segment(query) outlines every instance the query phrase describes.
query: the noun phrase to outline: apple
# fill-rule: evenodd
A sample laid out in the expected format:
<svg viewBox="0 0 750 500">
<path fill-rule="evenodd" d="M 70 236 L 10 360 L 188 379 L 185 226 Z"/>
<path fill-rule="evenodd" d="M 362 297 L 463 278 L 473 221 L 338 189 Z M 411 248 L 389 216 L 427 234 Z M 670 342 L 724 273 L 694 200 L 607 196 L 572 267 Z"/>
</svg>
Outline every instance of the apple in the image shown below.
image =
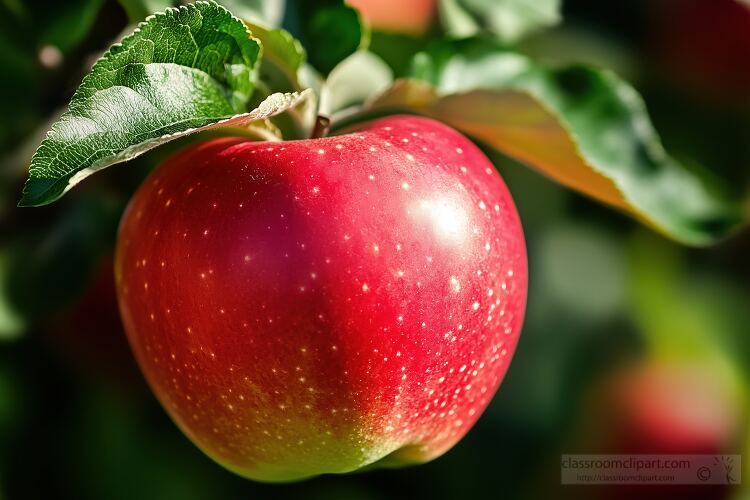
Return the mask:
<svg viewBox="0 0 750 500">
<path fill-rule="evenodd" d="M 398 0 L 347 0 L 348 4 L 358 9 L 367 23 L 377 30 L 416 35 L 424 33 L 429 27 L 436 13 L 437 7 L 437 0 L 412 0 L 408 1 Z"/>
<path fill-rule="evenodd" d="M 120 307 L 127 335 L 141 368 L 159 400 L 186 435 L 214 460 L 242 476 L 263 481 L 295 480 L 323 473 L 349 472 L 369 465 L 396 466 L 432 460 L 452 447 L 477 420 L 503 379 L 516 345 L 524 313 L 527 284 L 525 244 L 517 212 L 507 188 L 491 163 L 469 140 L 443 124 L 421 117 L 399 116 L 377 120 L 341 136 L 284 142 L 252 142 L 239 138 L 223 138 L 197 145 L 175 156 L 153 172 L 135 194 L 123 217 L 117 242 L 116 277 Z"/>
</svg>

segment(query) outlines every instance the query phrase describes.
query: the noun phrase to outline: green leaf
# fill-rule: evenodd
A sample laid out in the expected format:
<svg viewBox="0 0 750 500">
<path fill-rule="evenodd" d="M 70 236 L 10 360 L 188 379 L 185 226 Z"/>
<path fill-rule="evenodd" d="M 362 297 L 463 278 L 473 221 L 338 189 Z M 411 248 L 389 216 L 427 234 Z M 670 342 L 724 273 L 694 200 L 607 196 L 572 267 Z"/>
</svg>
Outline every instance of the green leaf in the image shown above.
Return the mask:
<svg viewBox="0 0 750 500">
<path fill-rule="evenodd" d="M 299 80 L 299 72 L 308 57 L 301 43 L 286 30 L 278 28 L 269 28 L 256 24 L 251 21 L 245 20 L 254 37 L 260 41 L 263 48 L 263 57 L 261 65 L 261 81 L 277 91 L 299 91 L 304 89 Z"/>
<path fill-rule="evenodd" d="M 82 180 L 98 170 L 114 164 L 132 159 L 158 146 L 188 135 L 217 128 L 224 128 L 228 129 L 237 128 L 243 130 L 247 129 L 249 135 L 260 137 L 267 141 L 267 134 L 259 136 L 258 132 L 269 129 L 266 120 L 286 111 L 290 111 L 311 99 L 312 91 L 308 89 L 302 92 L 274 93 L 267 97 L 257 106 L 252 111 L 236 115 L 198 127 L 187 129 L 162 136 L 133 146 L 117 155 L 108 159 L 106 164 L 94 166 L 80 170 L 74 175 L 68 179 L 68 184 L 64 190 L 54 198 L 38 204 L 24 203 L 25 197 L 20 201 L 19 206 L 35 206 L 48 204 L 57 199 Z"/>
<path fill-rule="evenodd" d="M 320 113 L 329 116 L 351 106 L 360 105 L 370 97 L 379 93 L 386 89 L 393 82 L 393 72 L 383 60 L 367 50 L 359 50 L 337 65 L 331 72 L 321 89 L 320 96 Z"/>
<path fill-rule="evenodd" d="M 424 37 L 417 37 L 401 33 L 377 31 L 372 31 L 371 38 L 368 49 L 381 58 L 390 66 L 397 77 L 404 77 L 408 72 L 414 55 L 424 50 L 429 46 L 429 39 Z"/>
<path fill-rule="evenodd" d="M 307 49 L 311 64 L 318 70 L 326 75 L 340 62 L 360 48 L 366 48 L 369 42 L 369 32 L 365 27 L 357 10 L 345 4 L 343 0 L 322 0 L 318 2 L 311 2 L 307 0 L 298 0 L 293 4 L 289 5 L 295 9 L 300 38 Z"/>
<path fill-rule="evenodd" d="M 635 90 L 612 73 L 579 66 L 556 69 L 545 68 L 515 53 L 505 51 L 495 42 L 477 39 L 442 43 L 415 58 L 411 80 L 401 80 L 372 103 L 372 107 L 410 109 L 444 121 L 485 143 L 535 168 L 558 182 L 628 213 L 661 232 L 687 244 L 699 245 L 708 244 L 725 236 L 743 221 L 740 205 L 707 172 L 687 168 L 667 154 L 649 120 L 643 101 Z"/>
<path fill-rule="evenodd" d="M 307 55 L 305 50 L 300 42 L 286 30 L 277 28 L 269 28 L 246 21 L 254 36 L 261 42 L 263 49 L 263 56 L 260 72 L 261 88 L 262 92 L 269 93 L 271 88 L 275 91 L 292 92 L 298 92 L 315 86 L 315 92 L 308 92 L 309 99 L 301 106 L 292 109 L 276 122 L 282 121 L 287 123 L 277 123 L 283 128 L 281 137 L 292 138 L 308 138 L 313 130 L 317 113 L 317 103 L 318 85 L 314 82 L 318 78 L 313 69 L 306 63 Z"/>
<path fill-rule="evenodd" d="M 131 158 L 174 138 L 243 113 L 254 87 L 261 45 L 251 37 L 244 24 L 225 9 L 212 2 L 198 2 L 193 4 L 150 17 L 120 43 L 113 46 L 94 66 L 74 95 L 67 113 L 56 123 L 33 157 L 20 206 L 43 205 L 56 200 L 79 181 L 95 171 Z"/>
<path fill-rule="evenodd" d="M 467 37 L 476 35 L 485 31 L 493 34 L 506 43 L 514 42 L 533 31 L 557 24 L 561 18 L 561 0 L 440 0 L 440 19 L 448 34 L 457 37 Z"/>
</svg>

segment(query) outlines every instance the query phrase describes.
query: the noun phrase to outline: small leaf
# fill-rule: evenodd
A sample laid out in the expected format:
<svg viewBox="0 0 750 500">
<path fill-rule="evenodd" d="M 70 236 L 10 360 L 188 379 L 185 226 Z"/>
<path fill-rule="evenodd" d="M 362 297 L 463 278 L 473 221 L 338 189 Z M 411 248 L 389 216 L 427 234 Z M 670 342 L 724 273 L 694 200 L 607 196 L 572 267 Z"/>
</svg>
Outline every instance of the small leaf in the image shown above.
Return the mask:
<svg viewBox="0 0 750 500">
<path fill-rule="evenodd" d="M 442 44 L 416 57 L 412 75 L 419 80 L 401 80 L 373 102 L 370 107 L 410 109 L 442 120 L 483 142 L 537 169 L 558 182 L 628 213 L 652 227 L 682 242 L 697 245 L 707 244 L 725 236 L 742 222 L 741 207 L 705 172 L 688 169 L 667 154 L 649 120 L 643 101 L 634 89 L 611 73 L 580 66 L 554 70 L 541 67 L 520 55 L 502 50 L 495 42 L 473 39 Z"/>
<path fill-rule="evenodd" d="M 307 49 L 311 64 L 322 73 L 327 74 L 340 62 L 360 48 L 366 48 L 369 42 L 369 33 L 365 27 L 357 10 L 348 5 L 342 0 L 322 0 L 318 2 L 311 2 L 307 0 L 298 0 L 291 5 L 295 8 L 300 38 Z"/>
<path fill-rule="evenodd" d="M 260 41 L 263 48 L 263 57 L 261 67 L 262 81 L 274 89 L 284 91 L 298 91 L 304 89 L 299 80 L 299 72 L 306 60 L 307 54 L 301 43 L 286 30 L 277 28 L 269 28 L 256 24 L 251 21 L 245 20 L 254 37 Z"/>
<path fill-rule="evenodd" d="M 393 81 L 393 73 L 386 63 L 377 56 L 366 50 L 359 50 L 337 65 L 330 73 L 321 90 L 320 97 L 320 113 L 329 116 L 348 107 L 361 104 L 370 97 L 379 93 L 386 89 Z"/>
<path fill-rule="evenodd" d="M 486 31 L 495 35 L 501 40 L 507 43 L 514 42 L 533 31 L 556 24 L 560 21 L 561 0 L 440 0 L 440 19 L 446 30 L 451 35 L 457 37 L 464 37 L 473 36 Z"/>
<path fill-rule="evenodd" d="M 55 125 L 34 155 L 20 206 L 42 205 L 54 201 L 87 175 L 118 162 L 127 160 L 171 139 L 243 113 L 254 87 L 260 53 L 260 44 L 251 37 L 244 24 L 225 9 L 212 2 L 199 2 L 150 17 L 119 44 L 114 45 L 93 67 L 73 97 L 68 110 Z"/>
<path fill-rule="evenodd" d="M 261 43 L 263 48 L 263 57 L 260 68 L 261 94 L 268 93 L 270 89 L 283 92 L 297 92 L 313 87 L 316 92 L 308 92 L 308 98 L 302 106 L 296 107 L 284 115 L 283 120 L 281 137 L 289 138 L 308 138 L 314 127 L 317 110 L 317 96 L 319 88 L 310 77 L 316 72 L 306 63 L 307 55 L 305 50 L 300 42 L 286 30 L 277 28 L 269 28 L 244 20 L 254 35 Z"/>
</svg>

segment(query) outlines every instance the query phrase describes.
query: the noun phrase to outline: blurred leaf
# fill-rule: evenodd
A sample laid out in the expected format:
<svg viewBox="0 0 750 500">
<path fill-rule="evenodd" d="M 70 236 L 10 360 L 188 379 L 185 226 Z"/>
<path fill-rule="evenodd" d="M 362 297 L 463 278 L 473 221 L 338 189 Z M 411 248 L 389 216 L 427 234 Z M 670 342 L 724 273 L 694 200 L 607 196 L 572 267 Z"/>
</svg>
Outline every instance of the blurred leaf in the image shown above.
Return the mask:
<svg viewBox="0 0 750 500">
<path fill-rule="evenodd" d="M 630 263 L 631 299 L 633 314 L 652 350 L 663 356 L 689 356 L 701 358 L 735 356 L 739 348 L 748 353 L 746 334 L 750 313 L 747 305 L 750 298 L 746 291 L 734 289 L 726 281 L 712 277 L 703 276 L 692 267 L 678 247 L 652 234 L 637 231 L 628 245 Z"/>
<path fill-rule="evenodd" d="M 285 0 L 219 0 L 217 2 L 225 7 L 236 16 L 244 20 L 249 21 L 255 24 L 261 24 L 270 27 L 276 27 L 280 25 L 284 14 Z"/>
<path fill-rule="evenodd" d="M 694 271 L 678 248 L 653 234 L 636 232 L 628 246 L 630 260 L 631 298 L 633 318 L 639 327 L 649 350 L 649 356 L 666 360 L 697 361 L 710 366 L 713 374 L 727 377 L 724 384 L 741 388 L 747 394 L 747 372 L 743 381 L 739 372 L 743 368 L 747 370 L 748 358 L 747 324 L 750 319 L 747 291 L 732 288 L 724 281 L 715 277 L 706 279 Z"/>
<path fill-rule="evenodd" d="M 55 90 L 55 84 L 61 85 L 54 95 L 66 90 L 63 84 L 54 80 L 64 78 L 59 70 L 66 57 L 78 49 L 97 26 L 96 21 L 104 0 L 73 0 L 62 2 L 55 2 L 39 0 L 29 0 L 22 2 L 0 2 L 0 65 L 3 69 L 4 76 L 0 81 L 0 92 L 4 97 L 0 102 L 0 151 L 14 148 L 37 124 L 47 111 L 49 97 L 47 89 Z"/>
<path fill-rule="evenodd" d="M 16 15 L 20 15 L 24 12 L 24 8 L 20 0 L 3 0 L 0 2 L 0 6 L 4 7 L 10 12 Z"/>
<path fill-rule="evenodd" d="M 260 51 L 260 44 L 250 36 L 243 23 L 215 3 L 201 2 L 177 9 L 171 9 L 142 23 L 135 32 L 111 48 L 94 66 L 74 95 L 68 112 L 56 123 L 33 157 L 21 205 L 40 205 L 52 202 L 81 180 L 95 171 L 139 155 L 149 149 L 199 128 L 209 126 L 243 113 L 253 89 Z"/>
<path fill-rule="evenodd" d="M 563 24 L 528 37 L 519 42 L 514 48 L 530 58 L 540 63 L 557 67 L 565 65 L 581 64 L 604 68 L 611 70 L 621 77 L 627 80 L 632 80 L 640 77 L 639 73 L 642 63 L 632 48 L 626 45 L 623 41 L 613 37 L 608 33 L 600 32 L 593 29 L 574 24 Z"/>
<path fill-rule="evenodd" d="M 53 46 L 65 54 L 79 44 L 90 31 L 103 4 L 103 0 L 76 0 L 72 2 L 65 2 L 69 7 L 62 11 L 59 16 L 55 17 L 45 31 L 41 33 L 40 44 Z"/>
<path fill-rule="evenodd" d="M 16 45 L 16 41 L 8 39 L 0 27 L 0 66 L 12 77 L 0 79 L 0 94 L 14 97 L 10 99 L 0 99 L 0 152 L 13 148 L 33 126 L 38 114 L 36 109 L 41 87 L 41 70 L 34 57 L 28 50 L 21 49 Z"/>
<path fill-rule="evenodd" d="M 18 337 L 25 331 L 26 325 L 26 320 L 19 313 L 11 302 L 7 288 L 10 260 L 6 251 L 0 252 L 0 341 L 12 340 Z"/>
<path fill-rule="evenodd" d="M 284 13 L 285 0 L 216 0 L 218 4 L 222 5 L 239 18 L 255 23 L 259 23 L 269 27 L 280 26 Z M 125 10 L 132 24 L 142 21 L 149 15 L 166 10 L 179 4 L 195 3 L 191 0 L 118 0 Z"/>
<path fill-rule="evenodd" d="M 317 2 L 310 2 L 306 0 L 297 0 L 295 4 L 300 37 L 304 46 L 307 50 L 311 64 L 323 74 L 327 74 L 340 62 L 360 48 L 366 48 L 369 43 L 369 34 L 357 10 L 345 4 L 343 0 L 321 0 Z"/>
<path fill-rule="evenodd" d="M 415 57 L 412 80 L 401 80 L 371 103 L 373 108 L 407 109 L 434 117 L 539 170 L 558 182 L 630 214 L 650 226 L 684 243 L 696 245 L 709 244 L 725 236 L 742 223 L 741 207 L 706 173 L 688 169 L 667 154 L 649 120 L 643 101 L 635 90 L 612 73 L 579 66 L 553 70 L 537 65 L 521 55 L 506 51 L 495 42 L 481 39 L 469 39 L 439 44 Z"/>
<path fill-rule="evenodd" d="M 337 65 L 330 73 L 321 90 L 320 99 L 321 114 L 330 115 L 351 106 L 361 104 L 371 96 L 379 93 L 386 89 L 393 81 L 393 75 L 391 69 L 377 56 L 366 50 L 359 50 Z"/>
<path fill-rule="evenodd" d="M 514 42 L 530 32 L 556 24 L 560 21 L 561 0 L 440 0 L 440 15 L 441 21 L 449 35 L 457 37 L 465 37 L 477 35 L 484 31 L 492 33 L 505 42 Z"/>
<path fill-rule="evenodd" d="M 415 54 L 425 49 L 429 42 L 424 38 L 419 38 L 406 34 L 376 31 L 372 31 L 369 50 L 384 60 L 391 68 L 396 76 L 401 77 L 408 74 L 412 60 Z"/>
<path fill-rule="evenodd" d="M 105 0 L 70 0 L 63 2 L 46 2 L 35 0 L 20 4 L 0 2 L 0 33 L 5 33 L 7 37 L 17 45 L 17 49 L 30 54 L 34 54 L 45 45 L 51 45 L 66 53 L 80 44 L 93 28 L 98 14 Z"/>
<path fill-rule="evenodd" d="M 601 230 L 597 231 L 595 227 L 576 223 L 564 223 L 555 225 L 545 232 L 538 246 L 539 255 L 537 259 L 538 272 L 545 277 L 545 293 L 549 293 L 555 301 L 590 322 L 594 319 L 610 318 L 622 309 L 625 297 L 627 272 L 621 240 Z"/>
</svg>

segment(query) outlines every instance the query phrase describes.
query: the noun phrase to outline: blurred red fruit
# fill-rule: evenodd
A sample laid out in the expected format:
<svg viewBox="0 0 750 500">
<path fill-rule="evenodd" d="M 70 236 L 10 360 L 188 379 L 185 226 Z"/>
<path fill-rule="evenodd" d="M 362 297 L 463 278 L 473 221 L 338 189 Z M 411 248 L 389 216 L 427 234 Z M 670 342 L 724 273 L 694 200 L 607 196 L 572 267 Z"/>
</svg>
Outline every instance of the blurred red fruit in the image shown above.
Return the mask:
<svg viewBox="0 0 750 500">
<path fill-rule="evenodd" d="M 375 29 L 383 31 L 417 35 L 424 33 L 430 25 L 436 13 L 437 5 L 437 0 L 346 0 L 349 4 L 358 9 L 367 23 Z"/>
</svg>

